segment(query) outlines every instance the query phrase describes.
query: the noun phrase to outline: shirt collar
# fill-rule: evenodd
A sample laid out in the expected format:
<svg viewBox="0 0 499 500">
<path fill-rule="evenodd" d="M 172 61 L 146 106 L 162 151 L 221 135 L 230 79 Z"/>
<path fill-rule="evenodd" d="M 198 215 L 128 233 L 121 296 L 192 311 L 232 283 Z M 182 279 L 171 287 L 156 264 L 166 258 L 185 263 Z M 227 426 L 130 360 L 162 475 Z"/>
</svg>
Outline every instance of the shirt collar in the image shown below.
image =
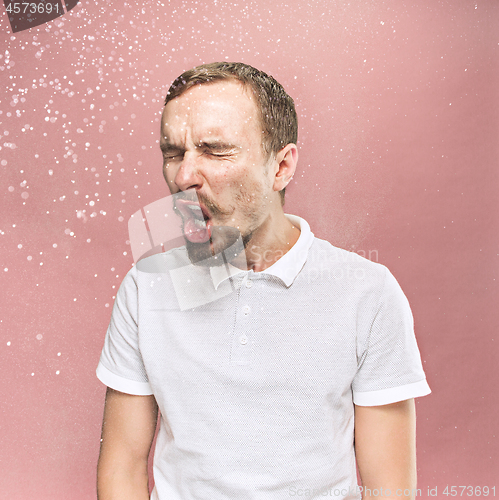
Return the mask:
<svg viewBox="0 0 499 500">
<path fill-rule="evenodd" d="M 288 220 L 300 229 L 300 235 L 297 241 L 290 250 L 279 259 L 271 266 L 263 271 L 254 274 L 265 274 L 274 276 L 280 279 L 289 288 L 303 267 L 307 259 L 309 249 L 313 241 L 314 237 L 307 222 L 303 219 L 293 215 L 285 214 Z M 210 271 L 215 289 L 224 281 L 235 275 L 253 272 L 237 268 L 229 264 L 225 266 L 210 267 Z"/>
</svg>

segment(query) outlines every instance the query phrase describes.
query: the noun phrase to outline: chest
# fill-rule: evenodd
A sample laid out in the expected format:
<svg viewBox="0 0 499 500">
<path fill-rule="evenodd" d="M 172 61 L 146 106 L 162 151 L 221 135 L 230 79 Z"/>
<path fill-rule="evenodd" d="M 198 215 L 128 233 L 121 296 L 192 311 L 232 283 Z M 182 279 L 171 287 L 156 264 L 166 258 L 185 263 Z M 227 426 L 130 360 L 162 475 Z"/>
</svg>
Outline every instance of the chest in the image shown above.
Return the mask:
<svg viewBox="0 0 499 500">
<path fill-rule="evenodd" d="M 139 345 L 150 382 L 162 388 L 166 386 L 183 387 L 186 392 L 199 391 L 215 391 L 220 387 L 236 387 L 241 392 L 250 389 L 271 393 L 281 389 L 290 392 L 327 393 L 333 391 L 342 391 L 350 385 L 357 368 L 356 346 L 357 326 L 355 310 L 346 298 L 341 301 L 333 297 L 315 293 L 313 289 L 306 293 L 294 291 L 263 280 L 252 280 L 245 278 L 233 287 L 202 300 L 196 299 L 197 307 L 182 309 L 170 288 L 157 286 L 152 298 L 150 294 L 139 300 Z"/>
</svg>

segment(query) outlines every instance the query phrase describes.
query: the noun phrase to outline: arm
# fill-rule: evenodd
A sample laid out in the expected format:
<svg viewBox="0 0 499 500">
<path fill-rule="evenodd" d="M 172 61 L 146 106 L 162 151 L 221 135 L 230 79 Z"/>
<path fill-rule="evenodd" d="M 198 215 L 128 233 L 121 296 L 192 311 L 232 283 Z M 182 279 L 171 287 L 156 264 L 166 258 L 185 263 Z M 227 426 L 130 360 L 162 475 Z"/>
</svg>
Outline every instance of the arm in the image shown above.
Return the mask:
<svg viewBox="0 0 499 500">
<path fill-rule="evenodd" d="M 415 407 L 413 398 L 408 400 L 386 405 L 369 407 L 355 406 L 355 448 L 358 467 L 363 486 L 362 499 L 376 498 L 372 491 L 376 489 L 379 497 L 414 499 L 416 486 L 415 415 Z M 387 495 L 387 489 L 391 490 L 391 496 Z M 383 494 L 379 491 L 383 487 Z"/>
<path fill-rule="evenodd" d="M 106 395 L 102 433 L 101 446 L 97 472 L 97 491 L 99 500 L 123 500 L 127 499 L 140 500 L 149 500 L 148 483 L 148 456 L 154 436 L 157 420 L 158 410 L 154 396 L 138 396 L 126 394 L 108 388 Z"/>
</svg>

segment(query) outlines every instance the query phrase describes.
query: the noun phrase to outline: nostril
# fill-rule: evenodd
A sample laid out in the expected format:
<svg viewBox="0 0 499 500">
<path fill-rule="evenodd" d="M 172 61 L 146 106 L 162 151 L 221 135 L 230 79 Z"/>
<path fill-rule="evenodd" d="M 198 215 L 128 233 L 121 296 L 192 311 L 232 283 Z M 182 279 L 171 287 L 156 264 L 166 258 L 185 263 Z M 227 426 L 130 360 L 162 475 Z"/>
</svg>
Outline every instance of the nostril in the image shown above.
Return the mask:
<svg viewBox="0 0 499 500">
<path fill-rule="evenodd" d="M 173 180 L 180 190 L 184 191 L 191 188 L 199 188 L 202 183 L 202 177 L 199 172 L 198 165 L 195 158 L 192 154 L 185 153 L 182 160 L 178 165 L 178 169 Z"/>
</svg>

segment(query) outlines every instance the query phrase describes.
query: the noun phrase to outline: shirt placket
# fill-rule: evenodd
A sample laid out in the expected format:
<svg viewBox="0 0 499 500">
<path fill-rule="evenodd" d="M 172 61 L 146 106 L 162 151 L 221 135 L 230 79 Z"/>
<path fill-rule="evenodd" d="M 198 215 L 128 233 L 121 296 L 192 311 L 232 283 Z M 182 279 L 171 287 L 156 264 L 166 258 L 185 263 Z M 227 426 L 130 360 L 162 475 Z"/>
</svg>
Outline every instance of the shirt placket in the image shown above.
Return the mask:
<svg viewBox="0 0 499 500">
<path fill-rule="evenodd" d="M 231 363 L 242 365 L 249 365 L 252 359 L 254 338 L 253 338 L 254 310 L 254 281 L 249 273 L 243 279 L 239 289 L 233 333 L 232 338 L 231 359 Z"/>
</svg>

